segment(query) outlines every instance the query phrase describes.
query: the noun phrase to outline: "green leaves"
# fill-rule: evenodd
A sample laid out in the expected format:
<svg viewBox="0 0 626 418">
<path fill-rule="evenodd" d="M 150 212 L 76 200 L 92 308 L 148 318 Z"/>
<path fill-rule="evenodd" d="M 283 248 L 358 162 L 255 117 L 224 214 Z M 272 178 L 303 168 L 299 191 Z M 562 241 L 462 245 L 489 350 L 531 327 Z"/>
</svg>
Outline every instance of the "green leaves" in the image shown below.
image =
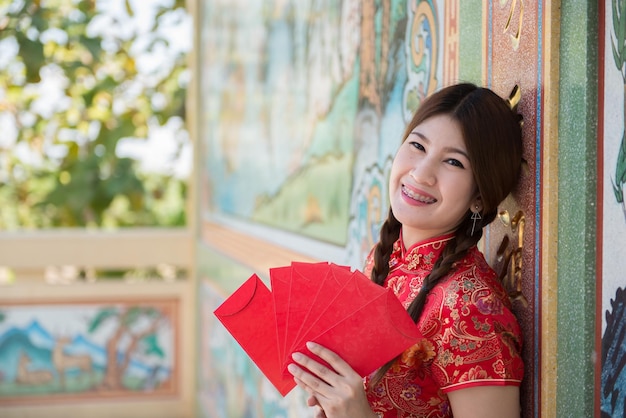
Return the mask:
<svg viewBox="0 0 626 418">
<path fill-rule="evenodd" d="M 142 342 L 144 346 L 144 355 L 155 355 L 160 358 L 164 358 L 165 354 L 158 341 L 157 335 L 154 333 L 150 334 L 142 339 Z"/>
<path fill-rule="evenodd" d="M 615 194 L 617 202 L 624 204 L 624 200 L 623 189 L 626 184 L 626 136 L 623 135 L 618 155 L 616 167 L 615 178 L 615 182 L 613 185 L 614 194 Z"/>
<path fill-rule="evenodd" d="M 612 5 L 613 27 L 615 39 L 615 43 L 611 43 L 614 60 L 618 69 L 620 70 L 625 81 L 626 81 L 625 67 L 626 57 L 626 2 L 616 0 L 612 0 Z"/>
<path fill-rule="evenodd" d="M 29 83 L 36 83 L 40 81 L 40 70 L 45 64 L 45 59 L 43 51 L 43 44 L 37 40 L 33 41 L 20 32 L 16 33 L 16 37 L 19 47 L 19 55 L 21 56 L 26 69 L 26 81 Z"/>
<path fill-rule="evenodd" d="M 611 42 L 613 57 L 617 67 L 621 74 L 624 82 L 626 85 L 626 1 L 612 0 L 612 19 L 615 43 Z M 621 203 L 626 216 L 626 206 L 624 203 L 624 188 L 626 184 L 626 134 L 623 134 L 616 164 L 615 179 L 613 185 L 614 194 L 618 203 Z M 626 111 L 623 113 L 626 118 Z M 626 119 L 624 122 L 626 127 Z"/>
<path fill-rule="evenodd" d="M 88 332 L 92 333 L 97 330 L 100 326 L 110 318 L 115 317 L 119 315 L 119 309 L 111 307 L 106 307 L 99 311 L 95 316 L 89 323 Z"/>
<path fill-rule="evenodd" d="M 186 86 L 179 83 L 181 73 L 186 70 L 185 53 L 179 52 L 170 71 L 150 75 L 151 84 L 146 82 L 147 75 L 138 73 L 136 58 L 150 48 L 139 43 L 137 31 L 123 35 L 114 30 L 87 30 L 91 23 L 99 20 L 108 22 L 94 0 L 58 0 L 52 5 L 34 0 L 15 1 L 8 8 L 8 12 L 0 21 L 0 39 L 13 38 L 18 48 L 7 68 L 0 69 L 0 111 L 16 122 L 18 155 L 11 149 L 0 149 L 0 154 L 9 155 L 0 161 L 0 205 L 8 209 L 0 214 L 0 228 L 67 226 L 114 226 L 183 223 L 186 187 L 169 173 L 143 174 L 135 160 L 117 155 L 118 143 L 125 138 L 147 138 L 153 125 L 165 125 L 173 117 L 184 116 Z M 177 1 L 171 8 L 159 6 L 152 26 L 154 43 L 164 36 L 158 31 L 161 17 L 184 9 L 184 2 Z M 135 16 L 131 2 L 126 0 L 125 16 L 114 17 L 112 24 Z M 153 109 L 153 97 L 157 97 L 162 106 Z M 166 217 L 161 207 L 170 208 Z M 163 193 L 164 188 L 178 193 Z"/>
</svg>

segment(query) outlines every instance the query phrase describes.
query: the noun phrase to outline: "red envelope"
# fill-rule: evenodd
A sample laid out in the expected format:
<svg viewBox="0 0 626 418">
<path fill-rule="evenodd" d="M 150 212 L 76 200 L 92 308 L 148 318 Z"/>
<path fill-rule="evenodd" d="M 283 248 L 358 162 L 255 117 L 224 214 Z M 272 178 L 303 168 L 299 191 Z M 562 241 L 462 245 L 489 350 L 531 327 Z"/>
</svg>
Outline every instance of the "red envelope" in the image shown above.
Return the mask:
<svg viewBox="0 0 626 418">
<path fill-rule="evenodd" d="M 310 340 L 303 340 L 300 346 L 295 348 L 293 352 L 301 352 L 330 367 L 327 363 L 310 352 L 305 345 L 307 341 L 312 341 L 332 350 L 348 363 L 360 376 L 365 377 L 416 343 L 420 336 L 417 327 L 392 291 L 383 289 L 383 295 L 373 300 L 368 304 L 361 307 L 333 326 Z"/>
<path fill-rule="evenodd" d="M 338 354 L 352 366 L 359 373 L 370 373 L 415 343 L 419 336 L 415 325 L 393 293 L 367 279 L 361 272 L 355 270 L 350 279 L 334 297 L 325 310 L 311 323 L 307 325 L 307 331 L 299 337 L 288 352 L 303 351 L 310 355 L 304 344 L 308 341 L 312 341 L 320 343 Z M 283 364 L 283 374 L 288 377 L 287 365 L 292 362 L 291 358 L 286 358 Z M 356 337 L 358 350 L 351 350 L 350 339 Z M 382 340 L 383 348 L 375 348 Z M 358 356 L 364 352 L 368 354 L 363 358 Z M 326 365 L 321 359 L 316 359 Z M 389 345 L 390 340 L 395 344 Z M 382 325 L 383 329 L 376 329 Z M 357 335 L 363 330 L 362 335 Z M 362 349 L 368 347 L 367 351 Z"/>
<path fill-rule="evenodd" d="M 290 266 L 270 268 L 270 283 L 272 288 L 273 304 L 275 313 L 276 325 L 277 345 L 278 349 L 277 351 L 278 361 L 282 364 L 286 349 L 285 344 L 285 336 L 287 328 L 287 320 L 289 305 L 289 297 L 291 281 L 291 276 L 292 270 Z"/>
<path fill-rule="evenodd" d="M 313 301 L 313 297 L 317 292 L 321 282 L 323 282 L 330 269 L 329 263 L 312 263 L 292 262 L 291 267 L 292 273 L 289 297 L 284 346 L 286 351 L 282 354 L 288 353 L 301 327 Z"/>
<path fill-rule="evenodd" d="M 274 386 L 284 396 L 296 386 L 292 376 L 286 377 L 282 375 L 279 360 L 276 333 L 276 322 L 271 293 L 257 275 L 253 275 L 224 302 L 214 311 L 215 315 Z"/>
<path fill-rule="evenodd" d="M 302 334 L 308 330 L 308 325 L 315 321 L 334 299 L 334 295 L 338 294 L 345 285 L 349 282 L 353 275 L 349 267 L 336 265 L 331 263 L 329 266 L 329 271 L 324 280 L 320 283 L 316 292 L 310 303 L 310 308 L 301 325 L 292 344 L 301 339 Z M 283 358 L 284 363 L 291 359 Z"/>
<path fill-rule="evenodd" d="M 314 341 L 337 353 L 362 376 L 369 374 L 408 348 L 420 338 L 416 326 L 393 292 L 373 283 L 360 272 L 351 272 L 348 267 L 325 263 L 292 263 L 291 266 L 270 269 L 272 293 L 257 276 L 253 275 L 220 306 L 216 309 L 215 314 L 263 373 L 284 397 L 295 385 L 293 378 L 286 370 L 294 351 L 302 352 L 324 363 L 305 348 L 306 341 Z"/>
<path fill-rule="evenodd" d="M 319 335 L 326 330 L 330 328 L 349 315 L 385 292 L 384 288 L 366 279 L 364 275 L 358 272 L 349 272 L 348 278 L 344 280 L 343 286 L 331 293 L 326 293 L 326 302 L 319 304 L 326 307 L 322 310 L 316 310 L 311 323 L 307 324 L 307 329 L 302 331 L 295 342 L 289 347 L 289 351 L 293 352 L 297 347 L 302 346 L 302 341 L 306 342 Z M 286 358 L 287 363 L 291 363 L 291 358 Z"/>
</svg>

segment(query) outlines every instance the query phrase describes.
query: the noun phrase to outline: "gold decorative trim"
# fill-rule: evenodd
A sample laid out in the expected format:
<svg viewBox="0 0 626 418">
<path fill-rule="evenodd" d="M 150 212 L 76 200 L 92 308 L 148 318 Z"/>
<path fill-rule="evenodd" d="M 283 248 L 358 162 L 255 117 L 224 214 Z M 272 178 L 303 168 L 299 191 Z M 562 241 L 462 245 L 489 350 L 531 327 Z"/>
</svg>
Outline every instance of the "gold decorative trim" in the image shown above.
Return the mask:
<svg viewBox="0 0 626 418">
<path fill-rule="evenodd" d="M 558 267 L 556 254 L 558 254 L 558 128 L 559 64 L 560 12 L 560 2 L 544 1 L 544 26 L 543 31 L 544 37 L 543 52 L 544 62 L 543 85 L 538 87 L 543 89 L 543 109 L 542 162 L 542 173 L 541 190 L 536 191 L 541 194 L 541 249 L 540 272 L 541 288 L 539 312 L 541 332 L 540 361 L 540 417 L 557 417 L 556 399 L 557 387 L 557 354 L 558 350 L 557 333 L 558 302 L 557 298 L 558 280 Z"/>
</svg>

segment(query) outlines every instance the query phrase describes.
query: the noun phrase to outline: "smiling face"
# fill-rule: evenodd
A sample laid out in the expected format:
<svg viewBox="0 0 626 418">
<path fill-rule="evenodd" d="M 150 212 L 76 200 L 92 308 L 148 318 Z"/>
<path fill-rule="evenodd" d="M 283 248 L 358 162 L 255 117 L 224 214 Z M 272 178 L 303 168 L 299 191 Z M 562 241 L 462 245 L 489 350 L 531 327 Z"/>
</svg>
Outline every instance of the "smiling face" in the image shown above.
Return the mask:
<svg viewBox="0 0 626 418">
<path fill-rule="evenodd" d="M 418 242 L 454 231 L 470 209 L 482 209 L 466 146 L 458 123 L 448 115 L 440 114 L 429 118 L 414 128 L 400 147 L 394 159 L 391 171 L 389 189 L 391 207 L 394 215 L 402 225 L 404 243 L 407 248 Z"/>
</svg>

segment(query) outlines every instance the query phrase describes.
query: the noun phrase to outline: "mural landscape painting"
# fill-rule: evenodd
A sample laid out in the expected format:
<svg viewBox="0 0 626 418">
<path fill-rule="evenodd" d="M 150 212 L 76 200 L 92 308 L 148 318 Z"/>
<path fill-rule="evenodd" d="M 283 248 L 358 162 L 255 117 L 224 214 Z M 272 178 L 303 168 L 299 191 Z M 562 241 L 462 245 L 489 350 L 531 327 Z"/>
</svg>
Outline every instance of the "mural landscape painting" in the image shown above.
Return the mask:
<svg viewBox="0 0 626 418">
<path fill-rule="evenodd" d="M 442 1 L 407 2 L 403 0 L 392 0 L 379 5 L 358 0 L 347 0 L 342 2 L 319 2 L 303 1 L 269 2 L 257 1 L 228 3 L 208 2 L 203 13 L 205 56 L 203 60 L 203 97 L 207 97 L 203 123 L 206 132 L 204 178 L 210 199 L 205 210 L 205 215 L 220 215 L 233 220 L 284 230 L 309 238 L 343 247 L 361 237 L 349 236 L 350 225 L 361 212 L 351 213 L 352 192 L 364 193 L 362 201 L 366 203 L 369 192 L 361 177 L 364 171 L 381 171 L 401 140 L 402 127 L 423 98 L 441 85 L 441 57 L 437 52 L 440 36 Z M 377 228 L 381 219 L 368 219 Z"/>
<path fill-rule="evenodd" d="M 105 393 L 120 396 L 172 393 L 175 389 L 175 360 L 172 320 L 175 306 L 171 302 L 153 305 L 113 304 L 22 305 L 3 308 L 0 318 L 0 402 L 17 402 L 45 397 L 82 397 Z"/>
</svg>

